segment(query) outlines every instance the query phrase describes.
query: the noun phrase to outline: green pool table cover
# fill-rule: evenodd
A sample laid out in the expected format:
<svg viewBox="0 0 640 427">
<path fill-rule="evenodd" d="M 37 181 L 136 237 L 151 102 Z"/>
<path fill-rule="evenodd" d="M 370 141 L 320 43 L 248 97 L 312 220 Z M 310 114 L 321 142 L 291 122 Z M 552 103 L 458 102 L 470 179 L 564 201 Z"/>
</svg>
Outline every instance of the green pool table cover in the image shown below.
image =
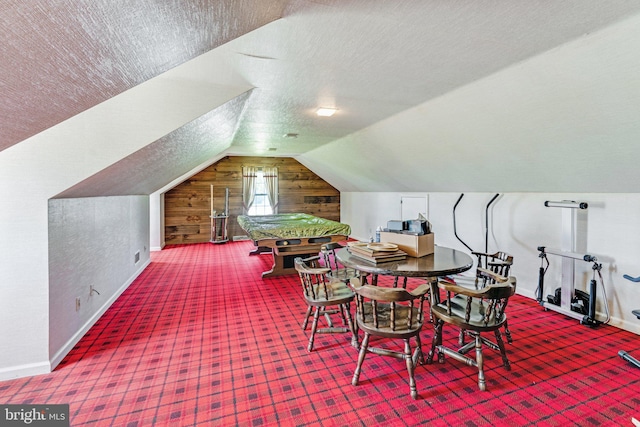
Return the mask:
<svg viewBox="0 0 640 427">
<path fill-rule="evenodd" d="M 314 237 L 334 235 L 340 235 L 349 236 L 351 230 L 349 225 L 317 217 L 312 215 L 300 213 L 288 213 L 286 214 L 279 214 L 259 216 L 253 216 L 241 215 L 237 217 L 237 221 L 242 228 L 249 236 L 252 240 L 289 238 L 302 237 Z"/>
</svg>

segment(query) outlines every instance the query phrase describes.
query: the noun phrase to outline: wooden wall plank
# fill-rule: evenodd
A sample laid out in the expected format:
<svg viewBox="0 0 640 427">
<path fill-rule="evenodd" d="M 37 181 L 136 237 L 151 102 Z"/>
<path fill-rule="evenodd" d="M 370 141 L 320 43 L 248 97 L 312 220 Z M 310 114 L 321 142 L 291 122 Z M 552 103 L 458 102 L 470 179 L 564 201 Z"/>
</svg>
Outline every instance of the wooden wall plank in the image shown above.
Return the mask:
<svg viewBox="0 0 640 427">
<path fill-rule="evenodd" d="M 303 212 L 336 221 L 340 221 L 340 192 L 293 158 L 255 157 L 228 156 L 224 158 L 176 186 L 165 194 L 165 244 L 175 244 L 208 242 L 210 238 L 210 229 L 211 185 L 214 185 L 213 200 L 214 209 L 219 212 L 224 212 L 224 203 L 225 189 L 229 187 L 229 208 L 228 231 L 229 238 L 246 235 L 237 223 L 237 216 L 243 214 L 242 199 L 242 166 L 277 167 L 279 178 L 279 213 Z"/>
</svg>

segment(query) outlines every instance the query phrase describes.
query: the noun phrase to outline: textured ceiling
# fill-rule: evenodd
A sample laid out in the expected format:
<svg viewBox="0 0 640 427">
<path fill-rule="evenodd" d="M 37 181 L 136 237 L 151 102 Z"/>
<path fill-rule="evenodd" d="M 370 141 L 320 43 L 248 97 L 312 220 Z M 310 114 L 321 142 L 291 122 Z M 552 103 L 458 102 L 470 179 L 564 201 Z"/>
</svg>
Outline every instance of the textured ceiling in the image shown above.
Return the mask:
<svg viewBox="0 0 640 427">
<path fill-rule="evenodd" d="M 0 6 L 0 77 L 0 115 L 2 122 L 0 129 L 0 151 L 166 71 L 271 21 L 281 17 L 285 0 L 203 0 L 195 1 L 173 0 L 151 1 L 123 0 L 3 0 Z"/>
<path fill-rule="evenodd" d="M 99 0 L 5 1 L 0 7 L 0 76 L 0 151 L 123 92 L 212 49 L 217 57 L 253 88 L 250 94 L 228 103 L 156 141 L 148 141 L 148 146 L 96 173 L 61 194 L 65 197 L 147 193 L 158 189 L 218 154 L 301 156 L 392 118 L 407 110 L 466 87 L 496 73 L 598 31 L 640 13 L 638 0 L 527 1 L 470 0 L 446 2 L 432 0 L 392 1 L 348 0 L 216 1 L 212 0 L 147 2 Z M 388 177 L 384 189 L 408 191 L 406 176 Z M 318 118 L 313 111 L 319 106 L 336 106 L 339 112 L 332 118 Z M 375 155 L 373 147 L 359 159 L 351 159 L 353 179 L 357 179 L 358 161 Z M 376 135 L 381 140 L 392 146 L 396 135 Z M 314 165 L 316 170 L 336 175 L 341 171 Z M 360 189 L 375 192 L 375 182 Z M 326 164 L 332 160 L 329 155 L 318 159 Z M 283 138 L 290 133 L 298 134 L 298 138 Z M 339 158 L 339 148 L 331 154 Z M 405 174 L 416 168 L 405 168 Z"/>
<path fill-rule="evenodd" d="M 277 148 L 278 155 L 297 155 L 354 132 L 416 105 L 423 103 L 608 25 L 640 10 L 640 2 L 624 0 L 603 3 L 599 1 L 532 1 L 526 2 L 492 1 L 401 1 L 338 0 L 334 1 L 300 1 L 291 3 L 284 18 L 243 36 L 223 46 L 238 71 L 256 90 L 235 135 L 232 151 L 252 155 L 267 147 Z M 316 117 L 313 110 L 324 105 L 337 107 L 340 111 L 330 119 Z M 300 134 L 294 142 L 282 137 L 288 133 Z"/>
</svg>

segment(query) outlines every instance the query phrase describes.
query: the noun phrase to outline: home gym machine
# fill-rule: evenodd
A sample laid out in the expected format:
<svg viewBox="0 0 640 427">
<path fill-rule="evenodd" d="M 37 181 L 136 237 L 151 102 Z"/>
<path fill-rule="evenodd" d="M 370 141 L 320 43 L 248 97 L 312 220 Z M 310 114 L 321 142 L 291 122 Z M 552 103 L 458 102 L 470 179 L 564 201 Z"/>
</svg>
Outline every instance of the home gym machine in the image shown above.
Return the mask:
<svg viewBox="0 0 640 427">
<path fill-rule="evenodd" d="M 603 323 L 595 318 L 597 288 L 596 273 L 599 276 L 601 285 L 603 281 L 601 273 L 602 264 L 600 264 L 595 256 L 588 254 L 584 254 L 555 250 L 541 246 L 537 248 L 540 252 L 539 256 L 542 260 L 539 272 L 539 280 L 536 295 L 538 303 L 546 309 L 550 309 L 580 320 L 580 323 L 590 327 L 596 327 Z M 544 277 L 549 265 L 547 255 L 556 255 L 563 258 L 563 264 L 567 259 L 573 266 L 574 260 L 582 260 L 586 262 L 592 262 L 593 277 L 590 282 L 589 293 L 574 289 L 572 281 L 565 280 L 564 275 L 561 288 L 556 289 L 553 295 L 548 295 L 546 301 L 543 299 Z M 605 308 L 606 306 L 606 294 L 605 296 Z M 602 287 L 604 293 L 604 287 Z"/>
<path fill-rule="evenodd" d="M 484 250 L 486 254 L 488 252 L 489 228 L 489 208 L 491 204 L 501 195 L 497 192 L 487 204 L 485 208 L 485 246 Z M 454 205 L 453 210 L 453 223 L 454 235 L 469 251 L 473 252 L 473 249 L 468 245 L 458 236 L 456 224 L 456 209 L 458 205 L 464 196 L 464 193 L 462 193 Z M 479 265 L 478 267 L 483 267 Z"/>
<path fill-rule="evenodd" d="M 582 202 L 568 201 L 556 202 L 546 201 L 544 206 L 563 208 L 562 223 L 562 249 L 551 249 L 541 245 L 537 248 L 540 253 L 541 262 L 538 285 L 536 292 L 536 299 L 544 308 L 559 312 L 573 318 L 580 320 L 580 323 L 593 328 L 609 321 L 608 307 L 606 294 L 601 273 L 602 266 L 594 255 L 576 252 L 576 209 L 587 209 L 589 204 Z M 561 287 L 556 289 L 553 294 L 544 299 L 544 277 L 549 266 L 548 255 L 560 256 L 562 260 L 562 276 Z M 592 263 L 593 278 L 590 282 L 589 293 L 574 289 L 575 264 L 576 260 Z M 597 284 L 596 275 L 599 277 L 604 298 L 604 306 L 607 313 L 607 320 L 603 322 L 596 319 L 596 308 Z"/>
</svg>

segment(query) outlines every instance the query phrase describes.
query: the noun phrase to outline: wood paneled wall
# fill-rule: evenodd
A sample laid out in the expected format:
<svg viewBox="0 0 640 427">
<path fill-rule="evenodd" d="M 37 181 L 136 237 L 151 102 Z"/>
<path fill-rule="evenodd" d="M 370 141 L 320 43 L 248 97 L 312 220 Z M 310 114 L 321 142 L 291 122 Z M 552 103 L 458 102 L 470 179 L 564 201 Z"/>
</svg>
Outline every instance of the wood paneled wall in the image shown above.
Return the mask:
<svg viewBox="0 0 640 427">
<path fill-rule="evenodd" d="M 165 193 L 165 244 L 208 242 L 210 238 L 211 185 L 214 185 L 213 198 L 213 209 L 220 213 L 224 211 L 225 188 L 229 188 L 229 206 L 228 237 L 247 235 L 237 224 L 237 216 L 243 214 L 242 199 L 242 166 L 253 166 L 260 167 L 269 166 L 278 168 L 279 182 L 279 213 L 288 213 L 301 212 L 340 222 L 340 192 L 301 164 L 292 158 L 267 157 L 226 157 Z"/>
</svg>

